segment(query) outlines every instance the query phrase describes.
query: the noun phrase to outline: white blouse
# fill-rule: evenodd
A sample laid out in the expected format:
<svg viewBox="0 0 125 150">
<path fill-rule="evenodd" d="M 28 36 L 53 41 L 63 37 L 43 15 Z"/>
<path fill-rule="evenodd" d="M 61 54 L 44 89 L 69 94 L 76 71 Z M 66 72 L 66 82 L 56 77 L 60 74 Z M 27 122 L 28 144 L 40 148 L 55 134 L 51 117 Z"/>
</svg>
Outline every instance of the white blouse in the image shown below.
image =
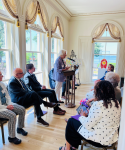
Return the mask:
<svg viewBox="0 0 125 150">
<path fill-rule="evenodd" d="M 85 138 L 92 141 L 99 143 L 103 145 L 108 145 L 112 144 L 118 140 L 118 130 L 120 122 L 121 111 L 120 104 L 118 109 L 117 107 L 116 109 L 115 104 L 112 100 L 112 106 L 110 109 L 110 104 L 109 104 L 107 109 L 104 105 L 103 107 L 103 100 L 99 101 L 95 101 L 90 109 L 88 117 L 81 116 L 79 119 L 82 125 L 80 126 L 78 130 L 79 134 L 83 136 Z"/>
<path fill-rule="evenodd" d="M 4 83 L 2 82 L 0 82 L 0 86 L 2 87 L 2 91 L 0 92 L 5 93 L 6 101 L 7 105 L 10 105 L 11 104 L 11 100 L 6 87 Z M 1 102 L 1 96 L 0 99 L 0 111 L 6 111 L 7 109 L 6 108 L 7 106 L 2 105 Z"/>
</svg>

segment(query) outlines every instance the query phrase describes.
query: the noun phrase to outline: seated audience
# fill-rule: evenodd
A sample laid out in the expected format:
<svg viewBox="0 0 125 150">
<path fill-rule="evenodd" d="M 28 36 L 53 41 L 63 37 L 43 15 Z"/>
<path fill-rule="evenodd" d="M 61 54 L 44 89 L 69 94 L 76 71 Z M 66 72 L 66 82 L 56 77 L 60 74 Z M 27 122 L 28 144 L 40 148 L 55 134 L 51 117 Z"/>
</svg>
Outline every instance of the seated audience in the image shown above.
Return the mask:
<svg viewBox="0 0 125 150">
<path fill-rule="evenodd" d="M 24 135 L 22 136 L 26 136 L 29 133 L 24 130 L 23 129 L 24 125 L 25 113 L 25 108 L 17 104 L 12 103 L 6 87 L 4 83 L 2 81 L 3 76 L 1 72 L 0 73 L 0 118 L 8 119 L 9 120 L 8 122 L 8 126 L 9 136 L 8 138 L 9 142 L 16 144 L 20 144 L 21 142 L 21 140 L 16 137 L 15 129 L 16 127 L 16 115 L 19 115 L 18 119 L 17 132 L 18 133 Z"/>
<path fill-rule="evenodd" d="M 121 109 L 119 104 L 115 97 L 115 93 L 114 89 L 112 85 L 109 81 L 100 81 L 95 85 L 94 90 L 95 96 L 95 100 L 93 104 L 90 109 L 88 114 L 82 111 L 81 111 L 80 115 L 81 115 L 78 120 L 76 120 L 72 118 L 69 119 L 66 127 L 66 131 L 65 135 L 66 139 L 66 147 L 60 147 L 59 150 L 72 150 L 71 145 L 76 148 L 78 148 L 79 145 L 81 145 L 81 140 L 83 140 L 87 141 L 91 144 L 97 147 L 107 146 L 112 144 L 116 142 L 118 139 L 118 130 L 120 122 Z"/>
<path fill-rule="evenodd" d="M 42 99 L 46 97 L 48 97 L 50 102 L 58 103 L 56 96 L 55 91 L 50 89 L 46 89 L 46 86 L 40 84 L 37 79 L 34 73 L 33 75 L 33 72 L 35 72 L 35 68 L 33 64 L 27 64 L 26 67 L 26 71 L 27 71 L 25 75 L 24 74 L 24 79 L 25 83 L 30 90 L 34 90 Z M 64 115 L 66 111 L 61 109 L 62 108 L 58 107 L 58 105 L 55 107 L 54 108 L 53 114 L 62 115 Z"/>
<path fill-rule="evenodd" d="M 120 78 L 118 74 L 113 72 L 108 72 L 106 75 L 105 80 L 109 81 L 113 86 L 115 91 L 115 94 L 116 98 L 119 102 L 121 105 L 121 91 L 119 87 L 118 89 L 118 84 L 120 80 Z"/>
<path fill-rule="evenodd" d="M 9 81 L 8 87 L 8 91 L 11 98 L 11 101 L 14 103 L 16 103 L 27 108 L 33 105 L 34 105 L 35 109 L 35 112 L 37 116 L 37 123 L 41 124 L 42 125 L 47 127 L 48 126 L 50 125 L 42 119 L 43 113 L 40 106 L 42 104 L 44 104 L 45 107 L 54 107 L 58 104 L 54 103 L 50 103 L 43 101 L 41 97 L 34 91 L 29 90 L 26 86 L 22 79 L 20 78 L 23 78 L 24 74 L 22 70 L 23 69 L 17 68 L 16 68 L 13 73 L 14 77 L 13 75 Z"/>
<path fill-rule="evenodd" d="M 57 98 L 57 99 L 59 102 L 60 103 L 64 103 L 64 102 L 60 100 L 60 92 L 62 85 L 63 81 L 64 83 L 65 77 L 63 73 L 65 71 L 69 69 L 71 67 L 66 67 L 66 66 L 63 59 L 66 57 L 67 53 L 67 51 L 66 50 L 62 50 L 59 52 L 59 56 L 56 60 L 54 66 L 53 78 L 56 82 L 55 90 Z"/>
<path fill-rule="evenodd" d="M 110 64 L 109 63 L 107 70 L 107 72 L 106 70 L 104 76 L 99 80 L 105 80 L 105 75 L 109 72 L 113 72 L 114 70 L 114 65 Z"/>
</svg>

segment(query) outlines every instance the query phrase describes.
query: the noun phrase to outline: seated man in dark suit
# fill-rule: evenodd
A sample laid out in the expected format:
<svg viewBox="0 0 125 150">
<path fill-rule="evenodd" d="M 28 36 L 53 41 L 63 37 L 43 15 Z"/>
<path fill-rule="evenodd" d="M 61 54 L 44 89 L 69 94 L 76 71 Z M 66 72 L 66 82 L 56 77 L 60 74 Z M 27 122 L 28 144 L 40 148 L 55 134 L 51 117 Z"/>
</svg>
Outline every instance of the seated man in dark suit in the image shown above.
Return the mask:
<svg viewBox="0 0 125 150">
<path fill-rule="evenodd" d="M 46 87 L 41 85 L 37 80 L 36 76 L 34 76 L 36 75 L 32 73 L 35 72 L 35 69 L 33 64 L 28 64 L 26 65 L 26 69 L 27 73 L 24 75 L 24 79 L 25 83 L 29 89 L 33 90 L 42 98 L 48 97 L 50 102 L 58 103 L 56 96 L 55 91 L 50 89 L 46 89 Z M 61 109 L 62 108 L 58 107 L 58 105 L 55 107 L 54 108 L 53 114 L 60 115 L 64 115 L 66 111 Z"/>
<path fill-rule="evenodd" d="M 54 103 L 50 103 L 43 101 L 41 97 L 34 91 L 29 90 L 26 86 L 25 83 L 21 79 L 24 75 L 24 74 L 22 70 L 23 69 L 17 68 L 16 68 L 13 73 L 14 74 L 9 81 L 8 87 L 8 91 L 11 98 L 11 101 L 14 103 L 16 103 L 27 108 L 33 105 L 34 105 L 36 114 L 37 116 L 37 123 L 39 123 L 44 126 L 49 126 L 49 124 L 42 119 L 43 113 L 41 109 L 40 105 L 43 103 L 45 107 L 54 107 L 58 104 Z"/>
</svg>

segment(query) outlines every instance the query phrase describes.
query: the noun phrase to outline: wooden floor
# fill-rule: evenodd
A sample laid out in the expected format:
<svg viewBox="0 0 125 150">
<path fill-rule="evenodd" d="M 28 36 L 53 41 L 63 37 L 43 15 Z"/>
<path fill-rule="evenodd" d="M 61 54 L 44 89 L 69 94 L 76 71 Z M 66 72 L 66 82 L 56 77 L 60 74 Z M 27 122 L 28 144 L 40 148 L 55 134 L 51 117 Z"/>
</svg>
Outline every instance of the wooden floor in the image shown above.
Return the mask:
<svg viewBox="0 0 125 150">
<path fill-rule="evenodd" d="M 27 111 L 25 122 L 25 130 L 28 131 L 28 135 L 25 137 L 21 135 L 17 134 L 17 137 L 21 139 L 22 139 L 22 143 L 19 145 L 15 145 L 8 142 L 8 129 L 7 125 L 8 124 L 4 125 L 5 133 L 5 145 L 2 144 L 2 139 L 1 134 L 0 132 L 0 150 L 58 150 L 61 145 L 62 147 L 65 143 L 65 130 L 66 124 L 64 120 L 65 118 L 69 118 L 71 115 L 75 115 L 76 113 L 76 108 L 78 107 L 79 103 L 79 101 L 83 98 L 85 98 L 86 93 L 89 91 L 92 85 L 80 85 L 76 91 L 76 107 L 74 108 L 65 108 L 64 104 L 61 104 L 61 108 L 65 109 L 68 112 L 63 116 L 53 115 L 53 110 L 52 108 L 48 108 L 48 114 L 47 114 L 43 117 L 45 121 L 46 121 L 51 125 L 48 127 L 43 127 L 40 125 L 36 123 L 36 118 L 34 118 L 33 112 L 33 108 Z M 41 109 L 46 110 L 47 110 L 46 108 L 42 106 L 43 108 Z M 0 131 L 1 132 L 1 129 Z"/>
</svg>

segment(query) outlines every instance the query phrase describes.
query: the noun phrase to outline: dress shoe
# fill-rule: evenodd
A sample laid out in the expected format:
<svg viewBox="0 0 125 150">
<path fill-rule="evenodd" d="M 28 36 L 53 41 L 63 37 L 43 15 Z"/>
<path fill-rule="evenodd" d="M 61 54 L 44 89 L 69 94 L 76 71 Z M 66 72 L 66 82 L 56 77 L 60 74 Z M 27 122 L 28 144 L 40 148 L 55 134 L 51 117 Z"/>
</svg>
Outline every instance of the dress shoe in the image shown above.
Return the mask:
<svg viewBox="0 0 125 150">
<path fill-rule="evenodd" d="M 57 111 L 53 111 L 53 114 L 60 115 L 65 115 L 65 112 L 59 110 Z"/>
<path fill-rule="evenodd" d="M 44 102 L 44 106 L 47 107 L 53 108 L 54 107 L 58 104 L 56 103 L 54 103 Z"/>
<path fill-rule="evenodd" d="M 37 123 L 41 124 L 42 126 L 47 127 L 49 126 L 49 123 L 48 123 L 41 118 L 42 119 L 37 119 Z"/>
<path fill-rule="evenodd" d="M 65 103 L 63 101 L 59 100 L 58 103 Z"/>
<path fill-rule="evenodd" d="M 58 110 L 66 113 L 66 111 L 61 109 L 59 106 Z"/>
<path fill-rule="evenodd" d="M 9 142 L 16 144 L 20 144 L 21 142 L 21 140 L 15 137 L 16 138 L 12 138 L 8 137 Z"/>
<path fill-rule="evenodd" d="M 25 136 L 29 133 L 27 132 L 21 128 L 17 128 L 17 133 L 22 134 L 24 136 Z"/>
<path fill-rule="evenodd" d="M 61 106 L 59 105 L 61 104 L 57 103 L 58 106 Z"/>
</svg>

